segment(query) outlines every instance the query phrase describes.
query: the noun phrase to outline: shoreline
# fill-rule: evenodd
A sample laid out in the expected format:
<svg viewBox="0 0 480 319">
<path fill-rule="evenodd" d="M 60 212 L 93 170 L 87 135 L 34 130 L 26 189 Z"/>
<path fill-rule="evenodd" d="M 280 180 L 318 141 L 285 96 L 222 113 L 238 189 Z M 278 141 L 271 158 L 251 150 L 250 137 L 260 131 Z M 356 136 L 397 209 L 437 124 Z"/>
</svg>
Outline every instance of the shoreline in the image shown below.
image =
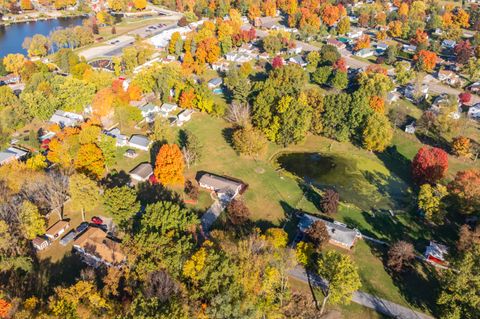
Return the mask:
<svg viewBox="0 0 480 319">
<path fill-rule="evenodd" d="M 2 20 L 0 23 L 0 27 L 7 27 L 14 24 L 27 23 L 31 22 L 44 21 L 50 20 L 61 19 L 66 18 L 64 19 L 72 18 L 85 17 L 85 18 L 89 17 L 89 14 L 85 13 L 76 13 L 78 14 L 64 15 L 60 15 L 56 16 L 52 15 L 48 15 L 23 19 L 15 20 L 10 20 L 6 21 Z"/>
</svg>

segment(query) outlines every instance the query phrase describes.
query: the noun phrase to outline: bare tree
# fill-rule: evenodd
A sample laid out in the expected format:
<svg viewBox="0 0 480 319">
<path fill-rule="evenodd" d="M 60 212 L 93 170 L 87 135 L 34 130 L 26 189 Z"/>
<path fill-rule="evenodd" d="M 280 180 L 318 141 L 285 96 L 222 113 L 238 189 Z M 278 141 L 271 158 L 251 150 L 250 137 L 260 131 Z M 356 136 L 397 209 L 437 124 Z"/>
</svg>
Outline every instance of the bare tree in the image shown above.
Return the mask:
<svg viewBox="0 0 480 319">
<path fill-rule="evenodd" d="M 467 225 L 463 225 L 460 229 L 459 234 L 459 238 L 456 245 L 458 250 L 463 252 L 469 249 L 474 245 L 476 244 L 480 244 L 480 225 L 478 225 L 473 229 L 472 229 Z"/>
<path fill-rule="evenodd" d="M 69 186 L 69 177 L 64 173 L 58 170 L 48 172 L 48 181 L 46 185 L 44 190 L 45 194 L 50 200 L 52 210 L 57 210 L 60 219 L 63 219 L 63 214 L 64 204 L 69 198 L 68 192 Z"/>
<path fill-rule="evenodd" d="M 243 127 L 246 125 L 250 122 L 250 115 L 251 109 L 249 104 L 248 103 L 242 104 L 237 102 L 233 102 L 229 107 L 226 114 L 225 119 L 231 123 L 236 125 L 239 126 Z"/>
<path fill-rule="evenodd" d="M 147 298 L 158 298 L 162 302 L 166 301 L 179 292 L 179 287 L 177 283 L 171 278 L 167 272 L 162 270 L 151 272 L 148 276 L 148 280 L 146 281 L 146 285 L 144 289 L 144 293 Z"/>
<path fill-rule="evenodd" d="M 387 266 L 396 272 L 400 272 L 410 265 L 411 261 L 413 261 L 415 257 L 415 253 L 414 248 L 412 244 L 404 241 L 398 241 L 392 245 L 388 252 L 388 257 Z"/>
<path fill-rule="evenodd" d="M 305 232 L 308 237 L 310 241 L 318 247 L 322 246 L 329 241 L 330 237 L 326 226 L 324 222 L 317 220 L 312 224 L 306 232 Z"/>
<path fill-rule="evenodd" d="M 197 200 L 198 198 L 199 191 L 198 186 L 194 184 L 191 180 L 187 180 L 185 183 L 184 191 L 188 197 L 194 200 Z"/>
<path fill-rule="evenodd" d="M 329 190 L 326 190 L 322 198 L 320 203 L 321 209 L 324 213 L 329 214 L 329 215 L 337 213 L 339 202 L 339 195 L 336 191 L 332 189 L 327 189 Z"/>
</svg>

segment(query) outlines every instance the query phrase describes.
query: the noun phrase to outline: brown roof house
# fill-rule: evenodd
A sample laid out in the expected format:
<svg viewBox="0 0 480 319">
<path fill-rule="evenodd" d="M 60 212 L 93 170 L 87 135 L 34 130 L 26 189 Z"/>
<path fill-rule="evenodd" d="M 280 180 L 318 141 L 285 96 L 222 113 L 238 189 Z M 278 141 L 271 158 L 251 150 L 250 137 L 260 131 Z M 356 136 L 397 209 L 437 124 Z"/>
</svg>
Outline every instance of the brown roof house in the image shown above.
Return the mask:
<svg viewBox="0 0 480 319">
<path fill-rule="evenodd" d="M 50 243 L 48 239 L 42 236 L 41 237 L 39 236 L 32 240 L 32 244 L 34 248 L 38 251 L 40 251 L 46 249 L 49 245 Z"/>
<path fill-rule="evenodd" d="M 70 226 L 69 222 L 64 220 L 60 220 L 53 225 L 49 228 L 47 230 L 45 234 L 45 236 L 51 240 L 55 240 L 59 238 L 69 227 Z"/>
<path fill-rule="evenodd" d="M 101 264 L 118 267 L 125 261 L 126 257 L 120 249 L 120 244 L 107 237 L 107 234 L 102 229 L 95 227 L 89 227 L 86 231 L 79 236 L 74 242 L 73 247 L 85 257 L 85 262 L 91 266 L 95 267 Z"/>
</svg>

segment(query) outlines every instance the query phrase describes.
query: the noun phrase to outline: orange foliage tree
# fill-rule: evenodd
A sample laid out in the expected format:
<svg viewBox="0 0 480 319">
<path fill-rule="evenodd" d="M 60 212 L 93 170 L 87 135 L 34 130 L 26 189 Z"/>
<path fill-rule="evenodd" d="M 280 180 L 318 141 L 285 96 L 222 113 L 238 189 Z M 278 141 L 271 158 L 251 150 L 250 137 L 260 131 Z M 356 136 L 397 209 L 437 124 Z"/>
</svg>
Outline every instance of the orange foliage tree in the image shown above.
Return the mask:
<svg viewBox="0 0 480 319">
<path fill-rule="evenodd" d="M 362 49 L 369 48 L 370 46 L 370 36 L 365 34 L 364 33 L 358 40 L 355 45 L 355 50 L 357 51 Z"/>
<path fill-rule="evenodd" d="M 418 54 L 414 56 L 414 60 L 416 61 L 417 68 L 424 71 L 429 72 L 433 71 L 434 68 L 437 62 L 437 57 L 436 53 L 429 51 L 425 50 L 421 50 Z"/>
<path fill-rule="evenodd" d="M 179 99 L 179 106 L 183 108 L 193 108 L 193 102 L 196 96 L 193 88 L 187 88 L 181 92 Z"/>
<path fill-rule="evenodd" d="M 453 14 L 449 12 L 445 12 L 442 17 L 442 24 L 444 29 L 448 28 L 452 26 L 454 21 L 453 18 Z"/>
<path fill-rule="evenodd" d="M 409 7 L 407 3 L 406 4 L 405 2 L 401 4 L 398 10 L 398 14 L 401 16 L 406 16 L 404 17 L 408 16 L 409 11 Z"/>
<path fill-rule="evenodd" d="M 96 93 L 92 101 L 92 110 L 94 115 L 101 117 L 109 115 L 113 110 L 113 106 L 115 98 L 114 92 L 109 88 L 104 88 Z"/>
<path fill-rule="evenodd" d="M 164 144 L 160 149 L 157 155 L 155 165 L 154 174 L 156 178 L 161 184 L 166 185 L 183 185 L 184 181 L 183 173 L 185 168 L 185 164 L 182 153 L 179 148 L 176 144 Z"/>
<path fill-rule="evenodd" d="M 402 34 L 403 24 L 402 22 L 397 20 L 398 21 L 391 21 L 388 25 L 388 33 L 389 33 L 391 37 L 400 37 Z"/>
<path fill-rule="evenodd" d="M 338 7 L 330 4 L 327 4 L 324 8 L 321 15 L 322 19 L 323 22 L 329 26 L 332 26 L 339 20 L 340 16 L 340 11 Z"/>
<path fill-rule="evenodd" d="M 274 17 L 276 14 L 276 10 L 277 10 L 276 6 L 276 2 L 273 0 L 265 0 L 267 1 L 263 2 L 263 10 L 266 16 Z"/>
<path fill-rule="evenodd" d="M 457 156 L 462 157 L 466 157 L 470 155 L 470 146 L 471 148 L 470 139 L 464 136 L 460 136 L 453 139 L 452 146 L 453 151 Z"/>
<path fill-rule="evenodd" d="M 423 30 L 421 29 L 417 29 L 414 37 L 412 40 L 413 43 L 417 45 L 425 44 L 426 46 L 428 43 L 428 37 L 427 33 Z"/>
<path fill-rule="evenodd" d="M 210 37 L 203 40 L 199 43 L 196 52 L 196 57 L 197 61 L 201 64 L 208 63 L 212 63 L 218 60 L 220 56 L 220 48 L 218 44 L 218 40 L 214 37 Z"/>
<path fill-rule="evenodd" d="M 374 96 L 370 98 L 369 104 L 372 109 L 376 112 L 382 114 L 384 114 L 385 110 L 385 105 L 384 101 L 381 97 L 377 96 Z"/>
<path fill-rule="evenodd" d="M 248 9 L 248 18 L 253 21 L 254 19 L 259 17 L 261 16 L 261 12 L 259 6 L 255 4 L 250 4 L 249 8 Z"/>
<path fill-rule="evenodd" d="M 141 89 L 136 85 L 130 84 L 127 90 L 128 96 L 129 96 L 129 100 L 134 101 L 138 101 L 142 98 Z"/>
<path fill-rule="evenodd" d="M 11 308 L 11 304 L 5 300 L 4 299 L 0 299 L 0 318 L 7 318 L 7 317 L 9 314 Z"/>
</svg>

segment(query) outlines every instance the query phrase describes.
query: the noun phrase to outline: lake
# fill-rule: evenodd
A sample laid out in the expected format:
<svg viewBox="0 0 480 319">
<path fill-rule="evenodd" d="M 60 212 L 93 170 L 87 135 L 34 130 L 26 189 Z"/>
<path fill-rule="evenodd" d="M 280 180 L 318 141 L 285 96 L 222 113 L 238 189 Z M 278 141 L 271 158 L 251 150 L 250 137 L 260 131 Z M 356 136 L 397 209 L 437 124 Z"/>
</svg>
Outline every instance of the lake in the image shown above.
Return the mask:
<svg viewBox="0 0 480 319">
<path fill-rule="evenodd" d="M 36 34 L 40 34 L 47 35 L 54 30 L 59 28 L 63 28 L 80 25 L 85 18 L 83 17 L 74 17 L 72 18 L 60 18 L 26 23 L 17 23 L 6 26 L 0 26 L 0 58 L 1 58 L 10 53 L 21 53 L 26 55 L 28 53 L 22 47 L 22 43 L 26 37 L 31 37 Z"/>
</svg>

